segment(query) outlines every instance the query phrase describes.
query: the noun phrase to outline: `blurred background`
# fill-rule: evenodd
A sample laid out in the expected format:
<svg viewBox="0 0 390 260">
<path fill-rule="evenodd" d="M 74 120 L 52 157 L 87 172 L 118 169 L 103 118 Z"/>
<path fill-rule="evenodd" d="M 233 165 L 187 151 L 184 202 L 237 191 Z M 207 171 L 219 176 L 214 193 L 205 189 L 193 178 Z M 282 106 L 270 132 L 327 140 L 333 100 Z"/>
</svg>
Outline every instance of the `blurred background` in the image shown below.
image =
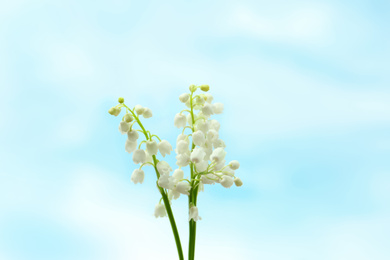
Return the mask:
<svg viewBox="0 0 390 260">
<path fill-rule="evenodd" d="M 184 108 L 177 98 L 192 84 L 209 84 L 215 101 L 225 103 L 225 114 L 214 116 L 221 124 L 220 136 L 227 144 L 227 161 L 238 159 L 242 165 L 236 174 L 244 181 L 244 187 L 225 189 L 219 185 L 209 186 L 198 197 L 199 214 L 204 218 L 198 223 L 196 255 L 198 259 L 301 260 L 390 259 L 390 88 L 390 2 L 382 0 L 332 1 L 117 1 L 55 1 L 1 0 L 0 8 L 0 260 L 100 260 L 151 259 L 170 260 L 178 258 L 168 219 L 154 219 L 153 210 L 159 198 L 152 169 L 146 168 L 145 184 L 135 185 L 129 180 L 135 166 L 124 149 L 125 137 L 118 132 L 119 119 L 106 113 L 122 95 L 130 107 L 139 104 L 152 108 L 154 117 L 143 121 L 146 128 L 173 143 L 180 131 L 173 126 L 173 116 Z M 183 195 L 173 206 L 184 249 L 188 249 L 187 200 Z M 174 154 L 166 160 L 174 167 Z"/>
</svg>

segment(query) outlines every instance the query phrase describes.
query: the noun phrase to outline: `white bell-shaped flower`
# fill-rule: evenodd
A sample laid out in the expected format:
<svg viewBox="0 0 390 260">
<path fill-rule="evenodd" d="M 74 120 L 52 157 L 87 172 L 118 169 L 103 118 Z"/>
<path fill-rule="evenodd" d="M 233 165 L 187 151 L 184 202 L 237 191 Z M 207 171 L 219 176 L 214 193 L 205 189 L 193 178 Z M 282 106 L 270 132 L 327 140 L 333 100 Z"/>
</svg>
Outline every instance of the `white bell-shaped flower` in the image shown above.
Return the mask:
<svg viewBox="0 0 390 260">
<path fill-rule="evenodd" d="M 215 176 L 212 174 L 208 174 L 206 175 L 202 175 L 201 178 L 202 183 L 207 184 L 214 184 L 215 180 L 214 182 Z"/>
<path fill-rule="evenodd" d="M 167 214 L 165 208 L 165 206 L 163 204 L 159 203 L 155 206 L 154 215 L 156 218 L 161 217 L 165 217 Z"/>
<path fill-rule="evenodd" d="M 222 172 L 224 175 L 228 175 L 233 177 L 235 173 L 236 172 L 229 167 L 226 167 L 226 168 L 222 170 Z"/>
<path fill-rule="evenodd" d="M 233 170 L 237 170 L 240 166 L 239 162 L 236 160 L 231 161 L 229 164 L 228 164 L 231 169 Z"/>
<path fill-rule="evenodd" d="M 198 120 L 196 124 L 196 129 L 202 131 L 205 135 L 209 129 L 209 121 L 205 120 Z"/>
<path fill-rule="evenodd" d="M 220 182 L 221 185 L 226 188 L 230 188 L 233 184 L 233 178 L 229 176 L 224 175 L 222 178 L 222 180 Z"/>
<path fill-rule="evenodd" d="M 237 176 L 234 180 L 235 185 L 238 187 L 242 186 L 243 184 L 242 180 L 239 178 Z"/>
<path fill-rule="evenodd" d="M 217 163 L 218 163 L 224 160 L 225 156 L 226 156 L 226 152 L 223 148 L 219 147 L 220 148 L 216 148 L 212 153 L 210 157 L 211 160 L 216 162 Z"/>
<path fill-rule="evenodd" d="M 190 158 L 191 161 L 195 163 L 199 163 L 199 162 L 203 161 L 206 154 L 203 149 L 203 148 L 200 147 L 196 147 L 192 152 Z"/>
<path fill-rule="evenodd" d="M 192 135 L 192 139 L 195 145 L 200 146 L 204 145 L 204 144 L 206 140 L 205 136 L 203 132 L 199 130 L 195 131 Z"/>
<path fill-rule="evenodd" d="M 174 122 L 174 126 L 178 128 L 182 128 L 186 126 L 186 122 L 187 120 L 185 115 L 181 114 L 180 115 L 179 113 L 175 115 Z"/>
<path fill-rule="evenodd" d="M 175 169 L 172 175 L 172 177 L 174 177 L 176 181 L 177 182 L 178 182 L 184 178 L 184 171 L 181 169 Z"/>
<path fill-rule="evenodd" d="M 215 148 L 219 148 L 217 147 L 225 148 L 226 146 L 225 142 L 223 140 L 219 139 L 213 142 L 214 149 Z"/>
<path fill-rule="evenodd" d="M 183 103 L 185 103 L 189 100 L 190 96 L 191 95 L 187 93 L 183 93 L 185 94 L 181 94 L 179 97 L 179 100 Z"/>
<path fill-rule="evenodd" d="M 149 140 L 147 141 L 146 142 L 146 148 L 147 152 L 151 155 L 157 155 L 158 149 L 157 142 L 154 140 Z"/>
<path fill-rule="evenodd" d="M 209 121 L 209 127 L 214 130 L 218 132 L 220 128 L 220 124 L 217 120 L 213 119 Z"/>
<path fill-rule="evenodd" d="M 206 103 L 203 107 L 202 109 L 202 113 L 207 117 L 211 116 L 213 113 L 213 106 L 210 104 Z"/>
<path fill-rule="evenodd" d="M 189 192 L 191 188 L 191 186 L 187 181 L 183 181 L 178 183 L 177 182 L 175 189 L 177 191 L 182 194 L 187 195 L 189 195 Z"/>
<path fill-rule="evenodd" d="M 190 114 L 189 113 L 186 117 L 186 121 L 190 127 L 191 125 L 192 127 L 192 115 Z M 194 114 L 194 116 L 194 121 L 196 118 Z"/>
<path fill-rule="evenodd" d="M 162 156 L 165 157 L 166 154 L 168 154 L 168 156 L 173 149 L 170 143 L 166 140 L 162 140 L 162 141 L 158 143 L 158 148 Z"/>
<path fill-rule="evenodd" d="M 133 162 L 136 164 L 145 163 L 146 161 L 146 155 L 145 151 L 141 149 L 138 149 L 134 151 L 133 156 Z"/>
<path fill-rule="evenodd" d="M 210 142 L 216 142 L 214 141 L 218 140 L 219 136 L 218 132 L 213 129 L 211 129 L 207 132 L 207 136 L 206 134 L 208 140 L 212 141 Z"/>
<path fill-rule="evenodd" d="M 132 122 L 134 119 L 132 115 L 128 113 L 126 115 L 125 113 L 124 120 L 125 121 L 128 123 Z"/>
<path fill-rule="evenodd" d="M 175 184 L 175 181 L 173 177 L 168 175 L 161 175 L 159 179 L 158 180 L 158 185 L 163 188 L 168 189 L 173 189 Z"/>
<path fill-rule="evenodd" d="M 201 218 L 198 213 L 198 208 L 195 206 L 191 206 L 189 210 L 189 222 L 192 218 L 195 221 L 201 220 Z"/>
<path fill-rule="evenodd" d="M 176 157 L 176 165 L 180 166 L 178 167 L 183 167 L 187 166 L 190 162 L 190 156 L 188 154 L 184 153 L 182 154 L 178 154 Z"/>
<path fill-rule="evenodd" d="M 121 110 L 122 109 L 117 107 L 113 107 L 111 108 L 110 108 L 108 112 L 112 115 L 117 116 L 120 114 Z"/>
<path fill-rule="evenodd" d="M 144 111 L 142 115 L 143 115 L 144 118 L 151 118 L 152 116 L 152 112 L 150 108 L 144 107 Z"/>
<path fill-rule="evenodd" d="M 142 115 L 145 111 L 145 108 L 140 105 L 136 105 L 134 109 L 135 111 L 138 115 Z"/>
<path fill-rule="evenodd" d="M 170 200 L 175 199 L 175 200 L 179 198 L 181 194 L 179 194 L 181 193 L 175 190 L 169 190 L 168 193 L 168 199 Z"/>
<path fill-rule="evenodd" d="M 223 112 L 224 106 L 222 103 L 214 103 L 213 106 L 213 112 L 216 114 L 221 114 Z"/>
<path fill-rule="evenodd" d="M 125 148 L 126 152 L 130 153 L 134 152 L 137 148 L 137 141 L 132 141 L 128 139 L 127 139 L 125 144 Z"/>
<path fill-rule="evenodd" d="M 132 174 L 131 177 L 131 181 L 135 184 L 139 183 L 142 184 L 144 180 L 144 171 L 141 169 L 135 169 Z"/>
<path fill-rule="evenodd" d="M 213 96 L 211 94 L 207 93 L 205 94 L 204 95 L 204 99 L 205 99 L 207 103 L 211 104 L 213 100 Z"/>
<path fill-rule="evenodd" d="M 176 152 L 178 154 L 182 154 L 187 152 L 188 150 L 189 152 L 189 142 L 185 140 L 182 140 L 177 143 Z"/>
<path fill-rule="evenodd" d="M 129 142 L 130 141 L 136 142 L 139 137 L 139 135 L 137 131 L 133 129 L 132 130 L 127 132 Z"/>
<path fill-rule="evenodd" d="M 160 175 L 169 175 L 169 174 L 172 170 L 172 169 L 169 164 L 165 161 L 159 161 L 157 164 L 157 170 L 159 171 Z"/>
<path fill-rule="evenodd" d="M 180 134 L 180 136 L 179 134 L 176 140 L 176 146 L 178 142 L 182 140 L 186 140 L 188 136 L 184 134 Z"/>
<path fill-rule="evenodd" d="M 130 124 L 124 121 L 121 121 L 119 125 L 119 130 L 121 134 L 124 134 L 128 132 L 130 128 Z"/>
<path fill-rule="evenodd" d="M 200 162 L 195 164 L 195 165 L 197 172 L 202 172 L 207 170 L 208 165 L 208 161 L 204 160 Z"/>
<path fill-rule="evenodd" d="M 198 96 L 196 99 L 196 104 L 203 105 L 205 103 L 205 99 L 201 96 Z"/>
<path fill-rule="evenodd" d="M 226 160 L 223 160 L 218 163 L 216 164 L 215 165 L 213 168 L 215 171 L 219 171 L 220 170 L 225 166 Z"/>
</svg>

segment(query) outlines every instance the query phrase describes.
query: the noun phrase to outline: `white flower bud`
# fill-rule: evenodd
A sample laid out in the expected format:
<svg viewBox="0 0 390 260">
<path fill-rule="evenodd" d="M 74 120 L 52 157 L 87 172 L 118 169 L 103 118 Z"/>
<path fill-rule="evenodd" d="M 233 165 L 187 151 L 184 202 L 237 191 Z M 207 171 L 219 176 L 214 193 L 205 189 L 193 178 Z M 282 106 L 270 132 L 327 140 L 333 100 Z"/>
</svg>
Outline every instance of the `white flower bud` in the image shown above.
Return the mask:
<svg viewBox="0 0 390 260">
<path fill-rule="evenodd" d="M 215 114 L 221 114 L 223 112 L 224 106 L 222 103 L 214 103 L 213 106 L 213 110 Z"/>
<path fill-rule="evenodd" d="M 221 170 L 224 166 L 226 162 L 226 160 L 222 160 L 222 161 L 216 164 L 213 168 L 216 172 L 217 171 Z"/>
<path fill-rule="evenodd" d="M 182 140 L 177 143 L 176 152 L 178 154 L 182 154 L 187 152 L 188 150 L 189 152 L 189 143 L 187 142 L 188 141 Z"/>
<path fill-rule="evenodd" d="M 223 176 L 221 181 L 220 182 L 221 185 L 226 188 L 230 188 L 233 184 L 233 178 L 229 176 Z"/>
<path fill-rule="evenodd" d="M 189 100 L 190 96 L 191 95 L 187 93 L 183 93 L 185 94 L 181 94 L 179 97 L 179 100 L 183 103 L 185 103 Z"/>
<path fill-rule="evenodd" d="M 235 185 L 238 187 L 242 186 L 243 184 L 242 180 L 239 178 L 237 176 L 234 180 Z"/>
<path fill-rule="evenodd" d="M 191 208 L 190 206 L 189 213 L 189 222 L 192 218 L 195 221 L 201 220 L 201 218 L 198 213 L 198 208 L 196 206 L 192 206 Z"/>
<path fill-rule="evenodd" d="M 192 92 L 196 91 L 197 88 L 196 85 L 190 85 L 189 88 L 190 91 Z"/>
<path fill-rule="evenodd" d="M 124 134 L 128 132 L 130 128 L 130 124 L 124 121 L 121 121 L 119 125 L 119 130 L 121 134 Z"/>
<path fill-rule="evenodd" d="M 142 115 L 144 113 L 145 109 L 145 108 L 140 105 L 136 105 L 134 109 L 135 111 L 138 115 Z"/>
<path fill-rule="evenodd" d="M 144 107 L 143 117 L 145 118 L 149 118 L 152 117 L 152 112 L 150 108 Z"/>
<path fill-rule="evenodd" d="M 203 161 L 206 154 L 203 150 L 202 148 L 198 147 L 196 147 L 192 152 L 190 157 L 191 161 L 195 163 L 199 163 L 199 162 Z"/>
<path fill-rule="evenodd" d="M 219 137 L 219 136 L 218 132 L 213 129 L 210 129 L 207 133 L 207 139 L 211 141 L 211 142 L 215 142 Z"/>
<path fill-rule="evenodd" d="M 108 111 L 111 115 L 118 116 L 120 113 L 121 112 L 121 108 L 115 107 L 113 107 L 108 110 Z"/>
<path fill-rule="evenodd" d="M 206 116 L 208 117 L 212 115 L 213 113 L 213 108 L 211 104 L 206 103 L 203 107 L 202 109 L 202 113 Z"/>
<path fill-rule="evenodd" d="M 164 161 L 159 161 L 157 164 L 157 170 L 159 171 L 160 175 L 169 175 L 169 174 L 172 170 L 172 169 L 168 163 Z"/>
<path fill-rule="evenodd" d="M 237 170 L 240 166 L 239 162 L 236 160 L 231 161 L 229 164 L 228 164 L 231 169 L 233 170 Z"/>
<path fill-rule="evenodd" d="M 131 114 L 127 113 L 124 117 L 124 121 L 128 123 L 132 122 L 134 118 L 133 117 Z"/>
<path fill-rule="evenodd" d="M 232 176 L 233 177 L 235 173 L 234 170 L 233 170 L 229 167 L 225 167 L 227 168 L 223 169 L 222 173 L 226 175 Z"/>
<path fill-rule="evenodd" d="M 136 142 L 139 137 L 139 135 L 137 131 L 132 129 L 132 130 L 127 133 L 128 137 L 128 140 L 131 141 Z"/>
<path fill-rule="evenodd" d="M 155 140 L 148 140 L 146 143 L 146 148 L 147 152 L 151 155 L 157 155 L 158 149 L 158 148 L 157 144 Z"/>
<path fill-rule="evenodd" d="M 190 161 L 190 158 L 188 154 L 184 153 L 182 154 L 178 154 L 176 157 L 176 161 L 177 159 L 176 165 L 178 165 L 180 167 L 184 167 L 188 165 Z"/>
<path fill-rule="evenodd" d="M 205 137 L 204 133 L 202 131 L 199 130 L 195 131 L 192 135 L 192 139 L 195 145 L 200 146 L 204 145 L 206 140 Z"/>
<path fill-rule="evenodd" d="M 174 126 L 178 128 L 181 128 L 186 126 L 186 116 L 182 114 L 179 114 L 179 113 L 175 115 L 174 122 Z"/>
<path fill-rule="evenodd" d="M 181 169 L 178 169 L 174 170 L 174 171 L 172 175 L 175 179 L 177 182 L 183 179 L 184 177 L 184 171 Z"/>
<path fill-rule="evenodd" d="M 169 155 L 172 150 L 173 150 L 171 145 L 168 141 L 164 140 L 162 140 L 162 141 L 158 143 L 158 148 L 162 156 L 165 157 L 166 153 L 167 154 Z"/>
<path fill-rule="evenodd" d="M 142 184 L 144 180 L 144 171 L 141 169 L 135 169 L 132 174 L 131 177 L 131 181 L 135 184 L 139 183 Z"/>
<path fill-rule="evenodd" d="M 222 162 L 226 155 L 226 152 L 223 148 L 219 147 L 220 148 L 216 148 L 212 153 L 210 157 L 211 160 L 216 162 L 217 163 Z"/>
<path fill-rule="evenodd" d="M 168 189 L 173 189 L 174 187 L 175 181 L 174 183 L 174 178 L 168 174 L 166 175 L 161 175 L 159 179 L 158 180 L 158 185 L 163 188 Z"/>
<path fill-rule="evenodd" d="M 131 153 L 135 151 L 137 147 L 137 143 L 136 141 L 132 141 L 128 139 L 127 139 L 125 144 L 125 148 L 126 152 Z"/>
<path fill-rule="evenodd" d="M 181 194 L 188 195 L 189 195 L 189 192 L 191 188 L 190 184 L 186 181 L 181 181 L 183 182 L 180 182 L 176 185 L 175 190 L 181 193 Z"/>
<path fill-rule="evenodd" d="M 146 155 L 145 151 L 141 149 L 138 149 L 134 151 L 133 156 L 133 162 L 136 164 L 145 163 L 146 159 Z"/>
<path fill-rule="evenodd" d="M 163 204 L 159 203 L 155 206 L 154 216 L 157 218 L 160 217 L 164 217 L 168 214 L 166 214 L 165 206 Z"/>
</svg>

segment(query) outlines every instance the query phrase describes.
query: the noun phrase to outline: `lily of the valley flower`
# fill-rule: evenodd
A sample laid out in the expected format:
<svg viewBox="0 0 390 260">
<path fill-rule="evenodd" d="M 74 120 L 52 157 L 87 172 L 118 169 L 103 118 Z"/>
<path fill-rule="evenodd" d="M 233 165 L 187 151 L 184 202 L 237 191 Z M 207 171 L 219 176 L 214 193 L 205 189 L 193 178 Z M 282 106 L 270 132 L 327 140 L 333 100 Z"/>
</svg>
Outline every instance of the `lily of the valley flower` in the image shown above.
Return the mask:
<svg viewBox="0 0 390 260">
<path fill-rule="evenodd" d="M 176 184 L 175 190 L 180 193 L 185 195 L 189 195 L 189 192 L 191 188 L 191 186 L 188 182 L 184 181 L 182 182 L 180 182 Z"/>
<path fill-rule="evenodd" d="M 131 179 L 131 181 L 135 184 L 139 183 L 142 184 L 144 179 L 144 171 L 141 169 L 135 169 L 132 174 Z"/>
<path fill-rule="evenodd" d="M 160 152 L 163 157 L 168 154 L 168 156 L 173 149 L 171 145 L 168 141 L 164 140 L 162 140 L 162 141 L 158 143 L 158 148 Z"/>
<path fill-rule="evenodd" d="M 158 203 L 155 207 L 154 215 L 156 218 L 161 217 L 165 217 L 167 215 L 166 212 L 164 205 L 160 203 Z"/>
<path fill-rule="evenodd" d="M 169 174 L 164 174 L 166 175 L 161 175 L 159 179 L 158 180 L 158 185 L 163 188 L 168 189 L 173 189 L 174 187 L 175 181 L 173 177 L 168 175 Z"/>
<path fill-rule="evenodd" d="M 112 115 L 117 116 L 120 114 L 121 110 L 122 109 L 117 107 L 113 107 L 111 108 L 110 108 L 108 112 Z"/>
<path fill-rule="evenodd" d="M 192 139 L 195 145 L 199 146 L 203 146 L 205 144 L 206 140 L 204 133 L 200 130 L 195 131 L 192 135 Z"/>
<path fill-rule="evenodd" d="M 220 182 L 222 186 L 226 188 L 230 188 L 233 184 L 233 178 L 229 176 L 225 176 L 227 175 L 223 176 L 221 181 Z"/>
<path fill-rule="evenodd" d="M 148 118 L 152 117 L 152 112 L 150 108 L 145 107 L 144 109 L 143 116 L 144 118 Z"/>
<path fill-rule="evenodd" d="M 198 147 L 196 147 L 192 152 L 190 158 L 191 161 L 195 163 L 199 163 L 199 162 L 203 161 L 204 158 L 206 154 L 203 149 L 204 148 Z"/>
<path fill-rule="evenodd" d="M 223 148 L 219 147 L 220 148 L 216 148 L 212 153 L 210 157 L 211 160 L 216 162 L 217 163 L 221 162 L 225 157 L 226 155 L 226 153 Z"/>
<path fill-rule="evenodd" d="M 237 170 L 240 166 L 239 162 L 236 160 L 231 161 L 229 164 L 228 164 L 231 169 L 233 170 Z"/>
<path fill-rule="evenodd" d="M 149 154 L 153 155 L 157 155 L 158 149 L 158 148 L 157 144 L 155 140 L 148 140 L 146 143 L 146 149 Z"/>
<path fill-rule="evenodd" d="M 187 120 L 185 115 L 181 114 L 179 114 L 179 113 L 175 115 L 174 122 L 175 127 L 180 128 L 185 127 L 186 125 Z"/>
<path fill-rule="evenodd" d="M 121 134 L 124 134 L 128 132 L 130 128 L 130 124 L 124 121 L 121 121 L 119 125 L 119 130 Z"/>
<path fill-rule="evenodd" d="M 157 164 L 157 168 L 160 174 L 163 175 L 169 175 L 169 174 L 172 170 L 172 169 L 168 163 L 164 161 L 159 161 Z"/>
<path fill-rule="evenodd" d="M 133 156 L 133 162 L 136 164 L 145 163 L 146 159 L 146 155 L 145 151 L 141 149 L 138 149 L 134 151 Z"/>
<path fill-rule="evenodd" d="M 134 109 L 137 114 L 137 115 L 141 115 L 145 112 L 145 108 L 140 105 L 136 105 Z"/>
<path fill-rule="evenodd" d="M 234 180 L 235 185 L 238 187 L 242 186 L 243 184 L 242 180 L 239 178 L 237 176 Z"/>
<path fill-rule="evenodd" d="M 135 151 L 137 147 L 137 141 L 132 141 L 128 139 L 127 139 L 125 144 L 125 148 L 126 152 L 131 153 Z"/>
<path fill-rule="evenodd" d="M 130 141 L 136 142 L 139 137 L 139 135 L 137 131 L 132 129 L 132 130 L 127 132 L 129 142 Z"/>
<path fill-rule="evenodd" d="M 201 218 L 198 213 L 198 208 L 195 206 L 191 206 L 189 210 L 189 222 L 192 218 L 195 221 L 201 220 Z"/>
</svg>

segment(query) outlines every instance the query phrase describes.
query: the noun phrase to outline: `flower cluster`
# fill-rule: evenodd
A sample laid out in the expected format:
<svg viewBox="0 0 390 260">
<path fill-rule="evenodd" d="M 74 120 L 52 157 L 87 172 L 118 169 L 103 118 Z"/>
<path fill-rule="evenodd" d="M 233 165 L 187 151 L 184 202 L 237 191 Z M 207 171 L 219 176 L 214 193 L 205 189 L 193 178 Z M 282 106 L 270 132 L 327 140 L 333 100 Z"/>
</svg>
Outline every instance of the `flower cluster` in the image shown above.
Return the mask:
<svg viewBox="0 0 390 260">
<path fill-rule="evenodd" d="M 172 145 L 166 140 L 161 140 L 157 135 L 153 135 L 143 127 L 140 118 L 152 118 L 152 112 L 149 108 L 137 105 L 132 109 L 125 105 L 123 97 L 118 99 L 119 104 L 109 110 L 110 115 L 118 116 L 123 108 L 127 110 L 119 125 L 120 134 L 126 134 L 125 151 L 131 154 L 134 163 L 140 165 L 131 175 L 131 182 L 143 184 L 145 174 L 142 168 L 147 165 L 153 166 L 157 176 L 157 186 L 163 198 L 156 204 L 154 216 L 163 217 L 170 214 L 170 205 L 173 200 L 177 199 L 182 195 L 189 196 L 189 220 L 197 221 L 201 219 L 196 205 L 198 192 L 205 190 L 203 185 L 220 184 L 227 189 L 233 185 L 240 186 L 244 183 L 239 178 L 235 176 L 235 172 L 240 166 L 239 162 L 235 160 L 226 163 L 225 142 L 219 137 L 220 123 L 210 117 L 215 114 L 222 114 L 224 107 L 222 103 L 213 103 L 213 97 L 206 92 L 210 89 L 208 85 L 195 86 L 191 84 L 189 93 L 179 95 L 179 100 L 188 107 L 174 116 L 174 126 L 182 128 L 182 132 L 177 137 L 175 150 L 177 167 L 174 171 L 166 161 L 156 159 L 159 153 L 163 158 L 173 151 Z M 185 178 L 183 168 L 189 165 L 189 177 Z M 141 129 L 133 129 L 136 122 Z M 146 138 L 140 142 L 140 133 Z M 199 89 L 204 92 L 194 94 Z M 165 200 L 163 205 L 161 201 Z"/>
</svg>

